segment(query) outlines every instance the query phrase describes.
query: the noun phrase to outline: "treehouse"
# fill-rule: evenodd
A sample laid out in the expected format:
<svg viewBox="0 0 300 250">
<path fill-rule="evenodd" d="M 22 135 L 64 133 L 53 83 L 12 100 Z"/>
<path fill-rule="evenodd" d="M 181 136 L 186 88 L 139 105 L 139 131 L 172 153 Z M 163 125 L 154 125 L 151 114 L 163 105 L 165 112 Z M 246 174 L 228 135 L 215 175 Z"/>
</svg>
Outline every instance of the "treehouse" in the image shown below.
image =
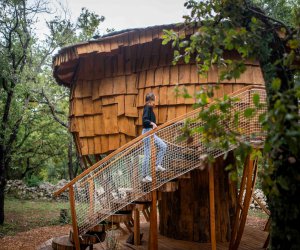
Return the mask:
<svg viewBox="0 0 300 250">
<path fill-rule="evenodd" d="M 62 191 L 69 190 L 73 230 L 70 238 L 77 250 L 82 246 L 87 246 L 100 241 L 93 237 L 88 237 L 91 233 L 103 235 L 108 226 L 102 222 L 124 223 L 129 232 L 134 231 L 134 245 L 140 245 L 140 210 L 150 223 L 148 249 L 157 249 L 159 245 L 157 227 L 159 222 L 159 234 L 169 239 L 190 241 L 196 244 L 211 243 L 212 249 L 216 249 L 216 242 L 237 249 L 240 243 L 257 170 L 256 162 L 249 158 L 246 163 L 239 193 L 235 182 L 231 181 L 224 167 L 230 163 L 234 165 L 235 159 L 230 151 L 224 152 L 205 148 L 200 134 L 194 135 L 191 142 L 177 140 L 187 119 L 196 118 L 198 110 L 193 110 L 193 104 L 197 102 L 196 97 L 184 98 L 175 94 L 175 90 L 183 88 L 192 95 L 201 89 L 216 85 L 220 74 L 217 68 L 212 66 L 206 77 L 198 75 L 195 62 L 172 64 L 174 50 L 170 45 L 162 45 L 162 37 L 163 29 L 172 29 L 189 37 L 195 30 L 185 30 L 177 25 L 164 25 L 138 29 L 133 29 L 112 33 L 101 38 L 63 48 L 53 59 L 54 76 L 57 83 L 70 88 L 69 128 L 74 137 L 75 144 L 86 170 L 62 189 L 56 192 L 58 196 Z M 226 80 L 220 83 L 215 97 L 222 97 L 226 94 L 239 97 L 240 101 L 236 107 L 241 112 L 252 105 L 252 97 L 254 93 L 259 93 L 261 101 L 265 101 L 264 82 L 259 63 L 249 59 L 245 72 L 237 79 Z M 143 107 L 145 102 L 145 95 L 151 91 L 158 97 L 154 109 L 159 127 L 141 136 Z M 151 141 L 150 164 L 153 181 L 145 184 L 141 180 L 141 166 L 145 158 L 144 145 L 146 140 Z M 163 160 L 164 172 L 155 172 L 155 159 L 157 155 L 154 134 L 160 137 L 168 146 Z M 254 119 L 250 121 L 241 121 L 241 129 L 246 136 L 260 129 L 258 122 Z M 205 159 L 208 153 L 217 159 L 213 164 L 209 164 Z M 65 249 L 61 240 L 53 243 L 55 249 Z M 192 128 L 202 125 L 200 120 L 188 124 Z M 237 58 L 234 53 L 228 53 L 228 58 Z M 225 152 L 229 156 L 224 159 Z M 158 203 L 159 217 L 156 207 Z"/>
</svg>

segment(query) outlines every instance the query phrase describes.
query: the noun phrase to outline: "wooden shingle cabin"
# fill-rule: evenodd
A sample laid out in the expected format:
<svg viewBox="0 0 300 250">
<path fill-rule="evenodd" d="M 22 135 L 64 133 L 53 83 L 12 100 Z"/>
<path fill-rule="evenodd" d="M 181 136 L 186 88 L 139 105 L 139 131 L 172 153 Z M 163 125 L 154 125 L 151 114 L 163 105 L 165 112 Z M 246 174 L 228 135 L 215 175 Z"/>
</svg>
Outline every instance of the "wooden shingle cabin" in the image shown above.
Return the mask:
<svg viewBox="0 0 300 250">
<path fill-rule="evenodd" d="M 188 36 L 197 30 L 185 30 L 177 25 L 163 25 L 151 27 L 126 30 L 109 34 L 99 39 L 77 44 L 61 49 L 53 60 L 54 76 L 58 84 L 70 87 L 69 131 L 73 134 L 77 150 L 87 170 L 56 194 L 69 188 L 73 229 L 71 240 L 77 250 L 94 242 L 86 240 L 85 246 L 80 235 L 88 230 L 81 230 L 81 225 L 87 225 L 84 218 L 76 221 L 79 211 L 75 206 L 86 201 L 90 208 L 85 216 L 91 216 L 88 221 L 96 220 L 96 206 L 103 206 L 94 200 L 96 187 L 91 178 L 100 178 L 95 169 L 106 162 L 104 155 L 125 157 L 126 153 L 122 153 L 125 147 L 133 146 L 140 141 L 136 138 L 141 135 L 143 109 L 146 93 L 153 92 L 157 97 L 155 111 L 158 125 L 164 125 L 193 111 L 193 105 L 197 100 L 193 98 L 186 99 L 175 95 L 174 90 L 176 86 L 185 88 L 192 95 L 203 87 L 217 84 L 219 71 L 216 67 L 211 67 L 207 77 L 199 76 L 195 62 L 172 64 L 173 52 L 171 45 L 162 45 L 163 29 L 172 29 Z M 138 199 L 131 199 L 126 206 L 131 205 L 143 204 L 143 212 L 150 222 L 149 241 L 141 243 L 149 249 L 160 249 L 160 238 L 157 246 L 157 237 L 155 217 L 157 203 L 159 210 L 158 221 L 160 235 L 176 240 L 183 240 L 197 243 L 196 247 L 189 246 L 190 249 L 199 249 L 200 243 L 211 243 L 211 247 L 215 250 L 216 242 L 225 244 L 223 248 L 237 249 L 241 240 L 254 181 L 255 164 L 251 160 L 247 163 L 243 178 L 244 182 L 240 189 L 245 190 L 246 198 L 239 197 L 237 183 L 230 180 L 224 166 L 235 162 L 231 153 L 225 160 L 221 156 L 215 160 L 213 176 L 206 167 L 201 171 L 194 166 L 169 180 L 163 185 L 153 186 L 147 191 L 150 196 L 148 200 L 140 195 Z M 221 97 L 225 94 L 238 93 L 254 85 L 259 89 L 263 89 L 264 81 L 258 62 L 249 60 L 246 71 L 239 78 L 221 82 L 215 97 Z M 140 229 L 138 214 L 134 214 L 133 220 L 130 213 L 128 221 L 124 221 L 129 232 L 131 225 L 136 236 Z M 80 187 L 87 187 L 90 197 L 83 201 L 77 201 Z M 63 249 L 63 243 L 54 242 L 53 249 Z M 108 168 L 120 158 L 110 158 L 110 162 L 104 169 Z M 134 237 L 134 244 L 141 244 L 138 237 Z M 170 242 L 170 247 L 161 249 L 175 249 Z M 79 183 L 82 179 L 89 177 L 87 181 Z M 229 59 L 238 55 L 228 54 Z M 130 211 L 135 211 L 134 205 Z M 149 215 L 149 205 L 152 209 Z M 158 175 L 157 182 L 161 180 Z M 135 187 L 141 187 L 139 183 Z"/>
</svg>

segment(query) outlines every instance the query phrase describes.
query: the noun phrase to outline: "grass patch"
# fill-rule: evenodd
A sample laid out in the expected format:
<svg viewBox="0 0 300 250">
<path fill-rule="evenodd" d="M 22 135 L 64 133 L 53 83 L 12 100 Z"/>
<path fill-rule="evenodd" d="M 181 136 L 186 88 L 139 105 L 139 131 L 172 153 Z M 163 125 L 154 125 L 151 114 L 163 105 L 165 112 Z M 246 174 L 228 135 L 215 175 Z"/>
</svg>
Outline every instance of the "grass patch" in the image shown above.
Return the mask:
<svg viewBox="0 0 300 250">
<path fill-rule="evenodd" d="M 10 235 L 14 235 L 19 232 L 26 231 L 34 228 L 53 225 L 57 225 L 62 224 L 60 221 L 60 209 L 69 209 L 69 202 L 42 201 L 26 200 L 22 200 L 10 197 L 5 198 L 5 221 L 4 225 L 0 225 L 0 236 Z"/>
<path fill-rule="evenodd" d="M 253 209 L 249 209 L 248 214 L 249 216 L 256 217 L 262 219 L 267 219 L 270 217 L 263 211 L 258 209 L 254 210 Z"/>
</svg>

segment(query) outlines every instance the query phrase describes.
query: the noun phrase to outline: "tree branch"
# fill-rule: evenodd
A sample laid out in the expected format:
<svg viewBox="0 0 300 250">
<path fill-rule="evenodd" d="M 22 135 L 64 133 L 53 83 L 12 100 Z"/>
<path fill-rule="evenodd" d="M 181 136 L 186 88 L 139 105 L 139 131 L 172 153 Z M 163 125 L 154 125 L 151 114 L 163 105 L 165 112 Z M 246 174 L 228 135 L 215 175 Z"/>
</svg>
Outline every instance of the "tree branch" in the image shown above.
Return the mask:
<svg viewBox="0 0 300 250">
<path fill-rule="evenodd" d="M 52 104 L 44 92 L 43 88 L 42 90 L 42 94 L 41 92 L 42 95 L 45 99 L 49 108 L 54 119 L 55 120 L 60 124 L 66 128 L 68 128 L 68 124 L 64 122 L 60 119 L 59 118 L 56 114 L 54 105 Z"/>
</svg>

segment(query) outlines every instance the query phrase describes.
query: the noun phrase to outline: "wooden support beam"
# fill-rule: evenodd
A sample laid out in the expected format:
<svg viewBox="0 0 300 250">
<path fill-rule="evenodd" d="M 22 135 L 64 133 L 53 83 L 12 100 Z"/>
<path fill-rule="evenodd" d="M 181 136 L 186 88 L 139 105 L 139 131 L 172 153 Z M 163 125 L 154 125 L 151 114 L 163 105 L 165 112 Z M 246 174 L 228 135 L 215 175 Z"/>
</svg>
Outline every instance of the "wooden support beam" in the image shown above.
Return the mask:
<svg viewBox="0 0 300 250">
<path fill-rule="evenodd" d="M 70 206 L 71 212 L 72 224 L 74 236 L 74 241 L 76 250 L 80 250 L 80 245 L 78 229 L 76 217 L 75 202 L 75 198 L 73 186 L 70 186 L 69 189 L 69 194 Z"/>
<path fill-rule="evenodd" d="M 154 141 L 154 136 L 151 136 L 150 151 L 151 166 L 152 180 L 152 200 L 150 210 L 150 225 L 149 240 L 148 249 L 151 250 L 157 250 L 158 248 L 158 239 L 157 220 L 157 206 L 156 208 L 157 200 L 157 193 L 155 189 L 156 185 L 156 165 L 155 167 L 156 159 L 156 155 Z"/>
<path fill-rule="evenodd" d="M 134 245 L 136 246 L 140 245 L 140 212 L 137 207 L 134 210 Z"/>
<path fill-rule="evenodd" d="M 209 191 L 210 209 L 210 228 L 211 244 L 211 248 L 212 250 L 216 250 L 216 238 L 215 219 L 215 204 L 214 180 L 214 168 L 213 164 L 211 164 L 209 170 Z"/>
</svg>

